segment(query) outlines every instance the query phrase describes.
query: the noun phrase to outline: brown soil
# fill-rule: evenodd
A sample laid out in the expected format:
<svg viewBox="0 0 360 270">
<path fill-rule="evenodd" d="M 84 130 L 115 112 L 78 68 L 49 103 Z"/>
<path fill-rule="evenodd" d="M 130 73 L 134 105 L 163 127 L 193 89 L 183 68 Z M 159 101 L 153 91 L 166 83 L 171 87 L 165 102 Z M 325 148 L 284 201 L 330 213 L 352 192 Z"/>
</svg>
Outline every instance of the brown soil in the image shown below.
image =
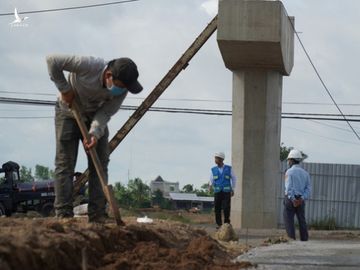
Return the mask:
<svg viewBox="0 0 360 270">
<path fill-rule="evenodd" d="M 204 231 L 179 223 L 155 220 L 154 224 L 141 225 L 136 223 L 134 218 L 125 219 L 127 226 L 118 228 L 115 224 L 100 225 L 87 223 L 86 219 L 76 219 L 60 220 L 53 218 L 44 219 L 40 218 L 31 219 L 27 218 L 0 218 L 0 269 L 4 270 L 17 269 L 26 270 L 39 269 L 120 269 L 182 269 L 187 270 L 196 269 L 237 269 L 249 267 L 248 263 L 234 264 L 230 261 L 238 254 L 231 252 L 214 240 Z"/>
</svg>

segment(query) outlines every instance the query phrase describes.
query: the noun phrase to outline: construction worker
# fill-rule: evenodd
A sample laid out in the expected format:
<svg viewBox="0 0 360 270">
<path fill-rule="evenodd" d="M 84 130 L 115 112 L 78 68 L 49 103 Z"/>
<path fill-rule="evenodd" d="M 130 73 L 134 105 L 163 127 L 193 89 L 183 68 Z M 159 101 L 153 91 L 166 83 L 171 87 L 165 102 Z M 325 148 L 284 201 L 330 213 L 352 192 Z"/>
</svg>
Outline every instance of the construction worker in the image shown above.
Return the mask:
<svg viewBox="0 0 360 270">
<path fill-rule="evenodd" d="M 236 182 L 236 177 L 233 172 L 232 167 L 224 164 L 225 155 L 223 152 L 215 153 L 215 162 L 216 166 L 211 169 L 210 183 L 208 187 L 212 187 L 214 191 L 215 217 L 217 229 L 221 227 L 223 223 L 222 220 L 222 208 L 224 213 L 224 223 L 230 224 L 231 197 L 234 195 L 234 191 Z"/>
<path fill-rule="evenodd" d="M 54 205 L 57 218 L 64 218 L 73 217 L 73 177 L 78 151 L 79 140 L 83 140 L 85 151 L 95 147 L 107 178 L 109 155 L 108 139 L 109 133 L 107 124 L 111 117 L 118 111 L 128 92 L 135 94 L 141 92 L 143 88 L 137 80 L 139 75 L 136 64 L 130 58 L 120 58 L 108 61 L 98 58 L 67 55 L 51 55 L 46 58 L 50 78 L 55 84 L 60 93 L 55 109 L 56 146 L 55 171 L 55 201 Z M 106 214 L 105 210 L 106 202 L 95 168 L 90 157 L 88 155 L 89 181 L 89 195 L 88 214 L 90 222 L 101 222 L 106 220 Z M 85 121 L 89 129 L 90 140 L 83 139 L 78 125 L 69 108 L 76 97 L 83 110 Z M 69 72 L 68 79 L 65 78 L 64 71 Z"/>
<path fill-rule="evenodd" d="M 310 175 L 304 169 L 300 167 L 300 162 L 302 161 L 303 157 L 301 152 L 295 149 L 290 151 L 287 160 L 290 168 L 286 171 L 285 178 L 285 187 L 284 210 L 283 214 L 286 231 L 289 238 L 296 239 L 295 234 L 294 216 L 296 215 L 298 220 L 300 233 L 300 241 L 308 241 L 308 233 L 306 221 L 305 216 L 305 200 L 309 198 L 311 189 L 310 180 Z"/>
</svg>

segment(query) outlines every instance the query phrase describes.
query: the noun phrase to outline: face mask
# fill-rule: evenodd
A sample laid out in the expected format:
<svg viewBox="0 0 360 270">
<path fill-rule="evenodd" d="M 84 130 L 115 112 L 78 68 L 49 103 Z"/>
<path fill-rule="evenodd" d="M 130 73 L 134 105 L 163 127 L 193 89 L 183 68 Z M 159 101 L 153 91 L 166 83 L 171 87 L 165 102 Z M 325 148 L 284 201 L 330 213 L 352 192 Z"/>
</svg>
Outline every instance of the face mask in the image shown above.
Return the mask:
<svg viewBox="0 0 360 270">
<path fill-rule="evenodd" d="M 115 96 L 119 96 L 127 92 L 127 89 L 125 88 L 119 87 L 115 85 L 112 83 L 111 87 L 110 85 L 109 87 L 107 83 L 107 88 L 110 92 L 110 95 Z M 112 78 L 111 82 L 112 82 L 113 78 L 111 77 Z"/>
<path fill-rule="evenodd" d="M 113 96 L 119 96 L 127 92 L 127 89 L 125 88 L 118 87 L 114 85 L 113 85 L 109 88 L 108 89 L 110 90 L 110 94 Z"/>
</svg>

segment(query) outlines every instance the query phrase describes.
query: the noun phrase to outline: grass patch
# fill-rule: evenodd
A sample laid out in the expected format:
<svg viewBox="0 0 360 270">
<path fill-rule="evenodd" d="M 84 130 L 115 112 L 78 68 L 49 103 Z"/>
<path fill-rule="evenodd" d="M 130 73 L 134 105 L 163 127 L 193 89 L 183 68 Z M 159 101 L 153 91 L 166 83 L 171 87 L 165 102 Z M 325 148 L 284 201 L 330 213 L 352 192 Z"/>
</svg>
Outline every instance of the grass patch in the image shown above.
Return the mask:
<svg viewBox="0 0 360 270">
<path fill-rule="evenodd" d="M 313 221 L 309 224 L 310 229 L 317 230 L 334 230 L 338 229 L 337 225 L 336 224 L 336 219 L 332 217 L 331 218 L 327 218 L 319 220 Z"/>
</svg>

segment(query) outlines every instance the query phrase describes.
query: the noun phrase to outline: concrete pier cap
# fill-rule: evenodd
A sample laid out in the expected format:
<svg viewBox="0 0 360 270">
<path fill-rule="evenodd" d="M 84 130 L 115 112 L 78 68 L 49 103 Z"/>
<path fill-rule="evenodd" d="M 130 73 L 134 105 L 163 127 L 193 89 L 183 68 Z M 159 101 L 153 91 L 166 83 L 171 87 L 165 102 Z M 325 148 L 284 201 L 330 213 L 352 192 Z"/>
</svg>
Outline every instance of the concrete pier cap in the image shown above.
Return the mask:
<svg viewBox="0 0 360 270">
<path fill-rule="evenodd" d="M 232 165 L 235 173 L 238 177 L 238 181 L 235 191 L 235 195 L 232 199 L 231 222 L 235 228 L 276 228 L 277 206 L 276 197 L 283 194 L 275 194 L 277 185 L 283 184 L 280 175 L 280 148 L 282 89 L 282 77 L 290 75 L 294 61 L 294 18 L 289 17 L 281 1 L 241 0 L 219 0 L 219 7 L 217 41 L 225 66 L 233 72 L 232 139 Z"/>
<path fill-rule="evenodd" d="M 219 13 L 217 39 L 220 50 L 227 69 L 236 70 L 244 68 L 264 68 L 278 71 L 283 75 L 290 75 L 294 61 L 294 31 L 293 29 L 294 17 L 289 18 L 281 1 L 238 0 L 219 0 Z"/>
</svg>

